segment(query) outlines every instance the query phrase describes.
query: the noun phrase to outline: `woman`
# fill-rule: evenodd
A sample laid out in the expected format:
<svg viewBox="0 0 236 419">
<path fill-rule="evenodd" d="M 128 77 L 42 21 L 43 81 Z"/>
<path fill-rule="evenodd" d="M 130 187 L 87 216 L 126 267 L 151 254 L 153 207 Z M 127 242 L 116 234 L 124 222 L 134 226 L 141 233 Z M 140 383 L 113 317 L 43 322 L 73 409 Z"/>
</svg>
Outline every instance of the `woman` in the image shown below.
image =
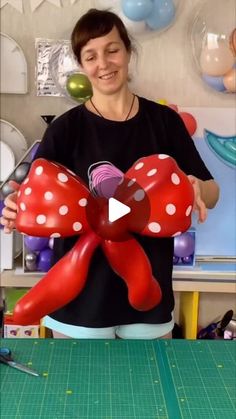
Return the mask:
<svg viewBox="0 0 236 419">
<path fill-rule="evenodd" d="M 217 202 L 219 189 L 199 155 L 182 121 L 176 112 L 167 107 L 137 96 L 128 87 L 128 68 L 132 50 L 131 42 L 122 21 L 114 13 L 92 9 L 79 19 L 72 33 L 72 47 L 77 60 L 92 84 L 93 95 L 87 102 L 70 110 L 55 120 L 46 131 L 35 158 L 41 157 L 61 163 L 76 173 L 88 184 L 87 171 L 92 164 L 102 160 L 108 161 L 124 172 L 140 157 L 158 153 L 169 154 L 175 159 L 180 167 L 189 177 L 195 191 L 195 208 L 198 212 L 200 223 L 206 219 L 206 208 L 213 208 Z M 140 312 L 131 307 L 127 298 L 127 289 L 123 281 L 113 272 L 100 248 L 94 254 L 85 287 L 79 296 L 65 306 L 44 319 L 44 324 L 54 331 L 54 337 L 59 335 L 80 338 L 122 338 L 153 339 L 163 337 L 171 337 L 174 321 L 172 315 L 174 304 L 172 282 L 173 238 L 156 239 L 139 236 L 138 239 L 151 262 L 153 274 L 159 281 L 162 291 L 162 301 L 158 306 L 150 310 Z M 2 221 L 6 232 L 11 232 L 16 216 L 16 194 L 11 194 L 6 198 Z M 78 238 L 55 239 L 54 252 L 54 263 L 60 259 L 73 245 Z"/>
</svg>

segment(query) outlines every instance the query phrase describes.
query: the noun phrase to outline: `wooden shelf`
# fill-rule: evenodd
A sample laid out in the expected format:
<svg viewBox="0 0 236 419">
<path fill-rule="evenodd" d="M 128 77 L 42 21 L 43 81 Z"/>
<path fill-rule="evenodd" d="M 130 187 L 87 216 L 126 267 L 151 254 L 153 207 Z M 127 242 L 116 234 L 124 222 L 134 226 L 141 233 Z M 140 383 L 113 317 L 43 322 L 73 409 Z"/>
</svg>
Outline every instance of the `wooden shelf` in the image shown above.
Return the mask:
<svg viewBox="0 0 236 419">
<path fill-rule="evenodd" d="M 232 267 L 227 264 L 221 264 L 219 269 L 215 269 L 220 266 L 213 263 L 207 265 L 210 269 L 206 270 L 206 266 L 199 264 L 192 268 L 178 268 L 173 270 L 173 290 L 176 292 L 180 292 L 180 318 L 184 333 L 185 338 L 190 339 L 195 339 L 197 332 L 200 293 L 236 293 L 236 273 L 234 269 L 236 263 L 232 263 Z M 43 274 L 23 273 L 22 269 L 18 267 L 14 270 L 4 270 L 1 275 L 0 285 L 3 295 L 4 293 L 4 288 L 31 288 L 45 275 Z"/>
<path fill-rule="evenodd" d="M 173 270 L 173 287 L 174 291 L 183 291 L 214 292 L 236 293 L 236 274 L 233 270 L 229 271 L 204 270 L 197 268 L 187 269 L 178 269 Z M 1 275 L 0 284 L 1 287 L 17 287 L 30 288 L 36 284 L 43 276 L 43 274 L 39 273 L 38 274 L 24 273 L 18 268 L 15 270 L 4 270 Z"/>
</svg>

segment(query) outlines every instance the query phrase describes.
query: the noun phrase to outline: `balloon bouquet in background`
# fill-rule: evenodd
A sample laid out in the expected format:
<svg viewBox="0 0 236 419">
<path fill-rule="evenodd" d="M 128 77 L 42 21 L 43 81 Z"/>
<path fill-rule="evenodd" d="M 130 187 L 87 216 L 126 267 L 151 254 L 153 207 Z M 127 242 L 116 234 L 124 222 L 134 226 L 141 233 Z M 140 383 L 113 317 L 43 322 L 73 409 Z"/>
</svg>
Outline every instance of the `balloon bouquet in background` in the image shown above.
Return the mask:
<svg viewBox="0 0 236 419">
<path fill-rule="evenodd" d="M 50 269 L 51 265 L 51 261 L 53 244 L 53 239 L 47 239 L 39 237 L 34 237 L 25 235 L 23 241 L 23 249 L 24 271 L 37 272 L 37 271 L 46 272 Z M 16 182 L 21 185 L 27 177 L 31 164 L 32 160 L 33 160 L 39 145 L 40 141 L 36 141 L 22 158 L 14 170 L 9 176 L 2 184 L 0 190 L 1 197 L 0 202 L 0 215 L 4 207 L 4 200 L 13 190 L 9 182 L 12 180 Z M 49 124 L 55 116 L 53 115 L 42 115 L 42 119 L 43 119 Z M 2 224 L 0 228 L 3 228 Z"/>
<path fill-rule="evenodd" d="M 37 271 L 44 272 L 48 272 L 51 267 L 52 252 L 53 246 L 53 238 L 38 237 L 25 235 L 24 238 L 24 255 L 25 271 L 33 272 Z"/>
<path fill-rule="evenodd" d="M 201 75 L 203 81 L 210 87 L 216 91 L 224 93 L 236 93 L 236 34 L 235 19 L 236 7 L 235 0 L 207 0 L 199 11 L 191 28 L 191 38 L 194 58 Z"/>
<path fill-rule="evenodd" d="M 96 0 L 96 7 L 104 8 L 111 8 L 116 13 L 117 13 L 124 23 L 130 33 L 136 35 L 144 35 L 153 33 L 164 30 L 173 24 L 174 21 L 181 2 L 180 0 L 116 0 L 112 2 L 107 0 Z"/>
</svg>

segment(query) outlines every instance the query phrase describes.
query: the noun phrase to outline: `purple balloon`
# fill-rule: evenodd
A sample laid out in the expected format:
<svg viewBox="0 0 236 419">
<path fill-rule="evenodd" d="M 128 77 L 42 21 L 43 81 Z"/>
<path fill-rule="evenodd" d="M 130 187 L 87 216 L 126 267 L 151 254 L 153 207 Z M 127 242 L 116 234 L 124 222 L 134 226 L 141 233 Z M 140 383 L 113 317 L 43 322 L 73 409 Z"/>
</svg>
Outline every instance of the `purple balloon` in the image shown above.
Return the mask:
<svg viewBox="0 0 236 419">
<path fill-rule="evenodd" d="M 178 264 L 179 260 L 179 257 L 178 257 L 174 255 L 173 258 L 173 264 Z"/>
<path fill-rule="evenodd" d="M 3 200 L 0 200 L 0 218 L 2 215 L 2 211 L 4 207 L 5 207 L 4 202 Z M 0 226 L 1 229 L 4 228 L 4 227 L 1 223 Z"/>
<path fill-rule="evenodd" d="M 185 264 L 187 264 L 192 265 L 193 261 L 193 256 L 191 255 L 187 256 L 186 256 L 182 258 L 182 262 Z"/>
<path fill-rule="evenodd" d="M 192 255 L 194 252 L 195 246 L 195 242 L 194 238 L 192 234 L 188 232 L 186 232 L 174 238 L 174 255 L 182 258 L 188 256 Z"/>
<path fill-rule="evenodd" d="M 48 238 L 40 237 L 29 236 L 25 236 L 24 239 L 25 246 L 29 249 L 33 251 L 40 251 L 44 249 L 49 246 L 48 245 L 49 240 Z"/>
<path fill-rule="evenodd" d="M 41 251 L 38 256 L 38 270 L 44 272 L 48 272 L 48 271 L 51 267 L 51 263 L 53 251 L 50 249 L 48 248 Z"/>
<path fill-rule="evenodd" d="M 36 143 L 32 148 L 30 153 L 30 157 L 31 161 L 33 160 L 36 154 L 37 150 L 39 146 L 39 143 Z"/>
</svg>

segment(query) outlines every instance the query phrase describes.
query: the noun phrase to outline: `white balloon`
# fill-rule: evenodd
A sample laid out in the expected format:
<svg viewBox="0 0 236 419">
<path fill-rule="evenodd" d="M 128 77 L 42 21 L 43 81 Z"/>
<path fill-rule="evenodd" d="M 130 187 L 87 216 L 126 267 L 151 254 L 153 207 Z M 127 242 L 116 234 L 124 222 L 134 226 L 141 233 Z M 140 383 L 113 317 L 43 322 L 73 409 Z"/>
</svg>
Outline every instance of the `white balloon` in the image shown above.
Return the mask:
<svg viewBox="0 0 236 419">
<path fill-rule="evenodd" d="M 96 0 L 95 3 L 95 7 L 97 7 L 99 9 L 108 9 L 113 12 L 118 14 L 120 12 L 121 8 L 121 0 Z"/>
</svg>

